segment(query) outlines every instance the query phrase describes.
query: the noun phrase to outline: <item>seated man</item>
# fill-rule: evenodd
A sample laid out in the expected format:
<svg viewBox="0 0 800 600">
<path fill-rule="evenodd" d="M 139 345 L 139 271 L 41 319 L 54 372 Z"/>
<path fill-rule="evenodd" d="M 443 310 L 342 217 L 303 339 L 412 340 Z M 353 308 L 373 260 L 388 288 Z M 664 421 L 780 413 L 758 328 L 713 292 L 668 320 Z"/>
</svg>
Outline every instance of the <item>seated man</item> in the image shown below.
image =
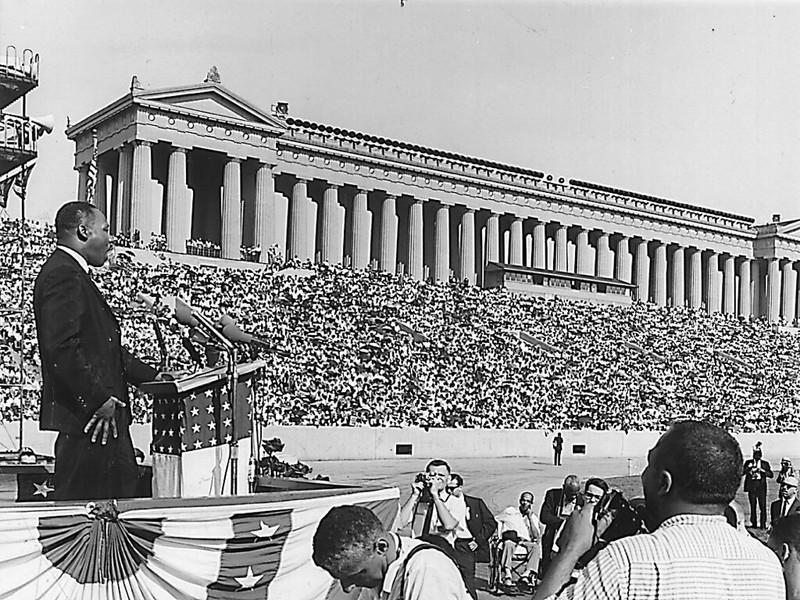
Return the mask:
<svg viewBox="0 0 800 600">
<path fill-rule="evenodd" d="M 365 588 L 371 591 L 360 596 L 392 600 L 402 599 L 409 600 L 435 599 L 440 600 L 471 600 L 460 573 L 454 562 L 437 546 L 388 532 L 373 512 L 362 506 L 345 505 L 332 508 L 321 520 L 314 535 L 312 558 L 315 564 L 340 582 L 342 588 L 347 594 L 355 587 Z"/>
<path fill-rule="evenodd" d="M 498 523 L 498 528 L 497 532 L 502 542 L 501 567 L 502 581 L 505 586 L 510 586 L 512 582 L 511 576 L 513 555 L 519 546 L 524 547 L 528 551 L 528 556 L 523 573 L 520 580 L 524 585 L 533 586 L 537 575 L 541 552 L 542 525 L 533 510 L 534 496 L 532 492 L 526 491 L 519 496 L 519 508 L 511 506 L 495 517 Z"/>
</svg>

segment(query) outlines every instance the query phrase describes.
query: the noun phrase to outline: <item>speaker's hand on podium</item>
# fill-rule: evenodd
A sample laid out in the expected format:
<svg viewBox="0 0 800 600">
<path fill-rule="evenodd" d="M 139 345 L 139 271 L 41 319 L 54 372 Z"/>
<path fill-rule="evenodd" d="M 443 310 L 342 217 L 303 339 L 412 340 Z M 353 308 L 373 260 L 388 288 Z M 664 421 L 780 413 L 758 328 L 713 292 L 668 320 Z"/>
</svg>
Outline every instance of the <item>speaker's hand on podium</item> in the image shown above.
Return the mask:
<svg viewBox="0 0 800 600">
<path fill-rule="evenodd" d="M 99 437 L 101 437 L 101 444 L 106 445 L 110 432 L 116 439 L 118 434 L 116 424 L 115 413 L 117 406 L 124 407 L 126 404 L 115 397 L 111 396 L 94 413 L 84 429 L 85 434 L 91 432 L 91 442 L 95 443 Z"/>
</svg>

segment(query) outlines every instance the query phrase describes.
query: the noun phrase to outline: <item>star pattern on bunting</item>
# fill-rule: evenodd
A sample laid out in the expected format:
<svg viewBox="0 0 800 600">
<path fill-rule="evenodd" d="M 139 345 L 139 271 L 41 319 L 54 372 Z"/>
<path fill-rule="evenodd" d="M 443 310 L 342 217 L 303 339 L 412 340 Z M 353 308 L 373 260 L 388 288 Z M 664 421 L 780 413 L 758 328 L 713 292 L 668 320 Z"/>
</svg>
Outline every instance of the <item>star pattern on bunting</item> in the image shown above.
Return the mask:
<svg viewBox="0 0 800 600">
<path fill-rule="evenodd" d="M 46 480 L 40 484 L 34 482 L 35 491 L 33 493 L 34 496 L 40 495 L 46 499 L 49 493 L 54 492 L 55 488 L 51 487 L 48 480 Z"/>
<path fill-rule="evenodd" d="M 243 577 L 236 577 L 234 578 L 239 584 L 242 589 L 247 589 L 252 588 L 256 585 L 263 575 L 259 576 L 254 575 L 252 567 L 248 567 L 246 575 Z"/>
<path fill-rule="evenodd" d="M 208 448 L 230 443 L 233 439 L 235 426 L 237 439 L 241 439 L 250 435 L 252 402 L 249 388 L 244 381 L 240 381 L 237 387 L 236 401 L 231 402 L 227 388 L 212 387 L 183 394 L 178 398 L 155 398 L 153 404 L 153 423 L 152 452 L 157 453 L 179 455 L 185 451 Z"/>
</svg>

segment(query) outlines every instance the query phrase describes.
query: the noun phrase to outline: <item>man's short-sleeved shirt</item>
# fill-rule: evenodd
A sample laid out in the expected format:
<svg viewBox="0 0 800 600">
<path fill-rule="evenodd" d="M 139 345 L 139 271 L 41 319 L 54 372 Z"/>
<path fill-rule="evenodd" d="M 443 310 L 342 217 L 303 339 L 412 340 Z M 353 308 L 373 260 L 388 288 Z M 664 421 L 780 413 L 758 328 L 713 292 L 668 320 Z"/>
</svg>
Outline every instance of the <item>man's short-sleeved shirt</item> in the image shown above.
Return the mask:
<svg viewBox="0 0 800 600">
<path fill-rule="evenodd" d="M 392 534 L 397 544 L 398 556 L 388 567 L 382 587 L 360 595 L 360 598 L 371 598 L 377 600 L 470 600 L 460 572 L 453 561 L 439 549 L 433 548 L 418 551 L 406 562 L 409 552 L 425 542 Z"/>
<path fill-rule="evenodd" d="M 665 521 L 654 533 L 634 536 L 613 542 L 599 553 L 580 573 L 575 584 L 568 587 L 557 596 L 548 597 L 569 600 L 625 599 L 630 600 L 785 600 L 784 576 L 778 558 L 765 546 L 755 539 L 736 530 L 722 516 L 678 515 Z"/>
</svg>

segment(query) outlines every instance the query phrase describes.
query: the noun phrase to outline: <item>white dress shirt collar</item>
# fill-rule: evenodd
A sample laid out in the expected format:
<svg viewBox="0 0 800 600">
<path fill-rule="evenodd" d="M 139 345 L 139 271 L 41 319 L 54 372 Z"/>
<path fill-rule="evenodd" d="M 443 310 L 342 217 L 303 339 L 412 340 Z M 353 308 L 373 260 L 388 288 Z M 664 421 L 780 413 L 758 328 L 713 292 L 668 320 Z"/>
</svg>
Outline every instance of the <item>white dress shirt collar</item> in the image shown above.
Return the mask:
<svg viewBox="0 0 800 600">
<path fill-rule="evenodd" d="M 88 274 L 89 272 L 89 266 L 85 258 L 73 249 L 63 245 L 57 245 L 56 247 L 61 250 L 65 252 L 69 255 L 76 260 L 83 270 Z"/>
</svg>

